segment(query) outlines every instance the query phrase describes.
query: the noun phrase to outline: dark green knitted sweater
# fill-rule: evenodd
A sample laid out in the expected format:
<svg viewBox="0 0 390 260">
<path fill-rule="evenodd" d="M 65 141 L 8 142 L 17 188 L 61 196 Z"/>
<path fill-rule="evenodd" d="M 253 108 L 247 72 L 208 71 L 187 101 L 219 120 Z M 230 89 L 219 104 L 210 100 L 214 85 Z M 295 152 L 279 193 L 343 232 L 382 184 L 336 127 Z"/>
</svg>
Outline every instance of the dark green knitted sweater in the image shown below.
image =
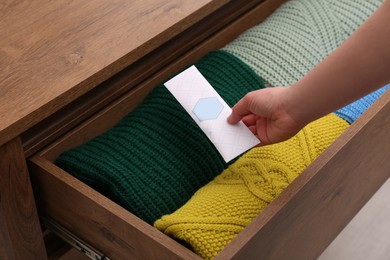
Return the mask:
<svg viewBox="0 0 390 260">
<path fill-rule="evenodd" d="M 106 132 L 82 145 L 62 153 L 56 161 L 57 165 L 114 201 L 150 224 L 163 215 L 171 213 L 188 201 L 193 194 L 225 169 L 227 165 L 207 137 L 164 86 L 160 85 L 155 88 L 137 108 L 126 116 L 115 126 Z M 208 54 L 195 64 L 199 70 L 228 104 L 232 106 L 248 92 L 263 87 L 262 81 L 248 66 L 232 55 L 223 51 L 215 51 Z"/>
</svg>

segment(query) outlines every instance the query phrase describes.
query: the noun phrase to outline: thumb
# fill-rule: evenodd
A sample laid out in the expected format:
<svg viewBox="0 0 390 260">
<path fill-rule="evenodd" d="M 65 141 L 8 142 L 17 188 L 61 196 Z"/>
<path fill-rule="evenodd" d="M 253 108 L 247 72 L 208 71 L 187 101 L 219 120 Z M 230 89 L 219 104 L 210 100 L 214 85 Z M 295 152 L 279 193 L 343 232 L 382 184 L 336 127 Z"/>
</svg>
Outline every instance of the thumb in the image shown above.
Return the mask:
<svg viewBox="0 0 390 260">
<path fill-rule="evenodd" d="M 247 95 L 236 103 L 237 104 L 233 106 L 231 115 L 227 118 L 228 123 L 233 124 L 235 124 L 239 122 L 245 116 L 252 113 L 249 109 L 250 99 L 249 101 L 250 97 L 247 93 Z"/>
</svg>

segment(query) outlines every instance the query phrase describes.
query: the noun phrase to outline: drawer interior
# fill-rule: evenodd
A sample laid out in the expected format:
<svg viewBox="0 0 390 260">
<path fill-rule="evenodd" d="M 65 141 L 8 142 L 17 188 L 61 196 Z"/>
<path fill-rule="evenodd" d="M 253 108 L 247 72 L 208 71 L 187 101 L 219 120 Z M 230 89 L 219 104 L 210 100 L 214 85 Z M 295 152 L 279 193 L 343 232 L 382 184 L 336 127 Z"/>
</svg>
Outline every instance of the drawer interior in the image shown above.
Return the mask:
<svg viewBox="0 0 390 260">
<path fill-rule="evenodd" d="M 358 211 L 390 176 L 388 159 L 386 155 L 390 148 L 390 138 L 387 132 L 390 122 L 387 116 L 390 111 L 390 92 L 387 92 L 360 118 L 352 125 L 278 197 L 222 251 L 218 258 L 225 259 L 235 256 L 252 257 L 259 254 L 265 257 L 280 257 L 287 258 L 293 255 L 313 257 L 318 256 Z M 83 141 L 90 132 L 104 116 L 96 116 L 39 154 L 30 158 L 30 167 L 40 212 L 54 219 L 59 223 L 113 258 L 126 256 L 143 257 L 147 256 L 154 257 L 159 256 L 187 258 L 198 258 L 192 252 L 155 229 L 124 209 L 54 165 L 52 161 L 61 151 Z M 113 106 L 103 113 L 111 119 L 109 111 L 116 111 Z M 126 103 L 118 101 L 118 105 Z"/>
<path fill-rule="evenodd" d="M 243 258 L 305 258 L 317 257 L 388 177 L 390 164 L 386 157 L 386 151 L 390 152 L 390 138 L 386 131 L 390 125 L 390 118 L 386 115 L 390 114 L 390 93 L 388 92 L 351 126 L 241 233 L 218 255 L 218 259 Z M 38 206 L 41 214 L 48 216 L 113 259 L 143 258 L 147 259 L 172 258 L 197 259 L 197 255 L 151 226 L 58 167 L 53 163 L 60 153 L 81 144 L 114 126 L 119 120 L 137 106 L 148 93 L 159 83 L 174 73 L 195 61 L 211 50 L 219 48 L 233 39 L 244 30 L 258 23 L 273 11 L 283 1 L 267 1 L 179 58 L 169 66 L 165 67 L 122 96 L 35 155 L 30 158 L 29 163 Z"/>
</svg>

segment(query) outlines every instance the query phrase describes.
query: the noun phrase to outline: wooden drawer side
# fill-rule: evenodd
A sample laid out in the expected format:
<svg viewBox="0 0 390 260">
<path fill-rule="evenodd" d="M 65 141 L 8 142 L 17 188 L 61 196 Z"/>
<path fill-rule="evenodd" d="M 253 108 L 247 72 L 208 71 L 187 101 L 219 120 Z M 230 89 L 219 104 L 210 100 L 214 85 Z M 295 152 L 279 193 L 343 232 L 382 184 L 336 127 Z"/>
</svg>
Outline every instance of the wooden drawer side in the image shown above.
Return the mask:
<svg viewBox="0 0 390 260">
<path fill-rule="evenodd" d="M 31 159 L 30 165 L 39 211 L 50 216 L 67 229 L 78 235 L 83 240 L 97 248 L 112 259 L 168 259 L 195 259 L 199 257 L 189 250 L 174 241 L 156 229 L 135 216 L 83 183 L 68 174 L 44 158 L 37 156 Z"/>
</svg>

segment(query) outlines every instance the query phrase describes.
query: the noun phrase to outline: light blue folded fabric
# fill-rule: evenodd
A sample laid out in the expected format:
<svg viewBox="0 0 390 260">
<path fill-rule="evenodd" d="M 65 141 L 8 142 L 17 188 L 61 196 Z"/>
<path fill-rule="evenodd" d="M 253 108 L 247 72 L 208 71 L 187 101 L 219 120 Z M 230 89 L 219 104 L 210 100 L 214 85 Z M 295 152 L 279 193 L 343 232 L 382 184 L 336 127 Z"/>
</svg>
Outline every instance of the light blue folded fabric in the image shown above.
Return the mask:
<svg viewBox="0 0 390 260">
<path fill-rule="evenodd" d="M 388 84 L 383 87 L 352 103 L 336 111 L 335 114 L 342 118 L 351 124 L 358 118 L 383 94 L 390 88 L 390 84 Z"/>
</svg>

